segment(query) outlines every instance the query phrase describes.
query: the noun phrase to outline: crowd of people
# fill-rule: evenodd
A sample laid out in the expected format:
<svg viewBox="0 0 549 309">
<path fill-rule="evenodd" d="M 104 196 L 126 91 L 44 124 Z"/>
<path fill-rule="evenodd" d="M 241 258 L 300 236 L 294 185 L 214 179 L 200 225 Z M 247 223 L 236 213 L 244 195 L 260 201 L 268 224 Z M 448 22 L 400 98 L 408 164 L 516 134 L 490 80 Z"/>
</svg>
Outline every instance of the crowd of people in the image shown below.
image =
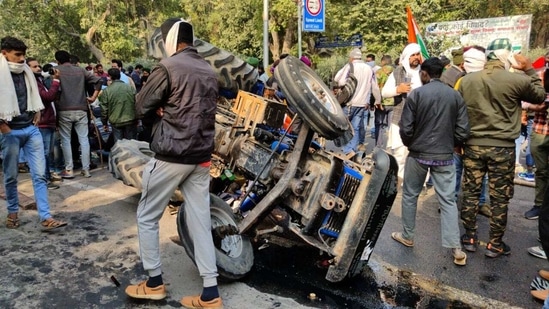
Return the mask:
<svg viewBox="0 0 549 309">
<path fill-rule="evenodd" d="M 513 53 L 508 38 L 496 39 L 485 47 L 475 45 L 453 50 L 451 60 L 445 56 L 422 59 L 419 44 L 411 43 L 405 47 L 396 66 L 384 61 L 378 66 L 367 57 L 366 67 L 358 49 L 351 50 L 349 64 L 340 70 L 335 78 L 340 86 L 344 85 L 350 71 L 366 89 L 356 92 L 349 105 L 344 107 L 356 135 L 361 136 L 367 126 L 362 122 L 373 105 L 375 109 L 375 145 L 393 154 L 398 162 L 398 176 L 402 189 L 401 215 L 403 231 L 390 234 L 394 240 L 407 247 L 413 247 L 418 197 L 426 183 L 434 186 L 439 203 L 441 218 L 442 246 L 451 250 L 455 265 L 466 265 L 467 253 L 478 250 L 477 214 L 489 217 L 489 233 L 484 255 L 491 259 L 510 254 L 512 248 L 502 240 L 506 229 L 509 201 L 513 197 L 515 176 L 529 182 L 535 182 L 534 206 L 523 215 L 527 219 L 539 219 L 541 245 L 527 249 L 532 255 L 546 259 L 545 253 L 549 246 L 549 221 L 549 217 L 542 217 L 547 204 L 548 152 L 547 148 L 549 92 L 549 52 L 545 56 L 544 66 L 534 68 L 531 60 L 519 53 Z M 359 136 L 343 147 L 342 151 L 350 158 L 361 148 Z M 533 296 L 542 300 L 548 299 L 549 290 L 532 291 Z M 526 169 L 522 168 L 519 160 L 522 149 L 526 151 Z M 460 236 L 459 225 L 460 218 L 465 232 Z M 547 271 L 541 270 L 540 277 L 548 279 Z M 460 210 L 458 206 L 458 196 L 462 197 Z M 382 100 L 378 95 L 380 88 Z"/>
<path fill-rule="evenodd" d="M 355 135 L 341 150 L 348 159 L 364 151 L 370 114 L 375 114 L 371 132 L 376 146 L 393 154 L 398 164 L 398 176 L 402 189 L 402 232 L 393 232 L 390 237 L 406 247 L 413 247 L 418 198 L 427 181 L 434 186 L 439 203 L 441 216 L 442 247 L 450 249 L 455 265 L 466 266 L 467 254 L 478 250 L 477 214 L 489 217 L 490 227 L 484 255 L 493 259 L 511 253 L 511 247 L 504 242 L 509 201 L 513 196 L 515 174 L 527 181 L 535 181 L 534 206 L 524 214 L 526 219 L 538 219 L 541 245 L 528 249 L 531 254 L 545 259 L 549 244 L 548 177 L 549 125 L 547 119 L 549 84 L 549 52 L 545 56 L 545 68 L 536 71 L 527 57 L 512 52 L 509 39 L 497 39 L 485 47 L 476 45 L 453 50 L 451 60 L 446 57 L 423 59 L 418 43 L 407 44 L 394 66 L 390 56 L 385 55 L 378 66 L 372 53 L 364 56 L 358 47 L 350 51 L 348 62 L 333 78 L 337 88 L 344 88 L 351 78 L 356 83 L 355 90 L 343 107 Z M 41 226 L 46 230 L 64 227 L 67 223 L 51 217 L 47 190 L 59 188 L 59 179 L 75 179 L 75 157 L 81 162 L 80 176 L 91 178 L 90 124 L 95 116 L 100 117 L 105 131 L 111 130 L 111 144 L 121 139 L 137 139 L 140 122 L 153 129 L 148 137 L 155 157 L 147 163 L 143 173 L 143 190 L 137 211 L 137 220 L 141 259 L 149 277 L 146 281 L 126 287 L 129 297 L 158 300 L 167 297 L 161 270 L 158 223 L 174 190 L 178 187 L 186 198 L 186 221 L 192 234 L 196 264 L 203 279 L 203 292 L 197 296 L 184 297 L 181 302 L 186 308 L 220 308 L 223 304 L 217 288 L 215 254 L 210 227 L 209 200 L 209 168 L 213 145 L 216 99 L 218 95 L 217 76 L 193 46 L 194 36 L 192 25 L 184 20 L 171 18 L 161 25 L 161 30 L 168 56 L 151 71 L 139 64 L 124 71 L 122 60 L 114 59 L 106 73 L 102 63 L 81 67 L 78 58 L 63 50 L 55 52 L 55 63 L 40 65 L 37 59 L 26 57 L 27 46 L 21 40 L 9 36 L 1 39 L 0 76 L 0 92 L 5 99 L 0 103 L 0 143 L 8 212 L 6 228 L 19 228 L 17 182 L 22 152 L 31 175 Z M 262 85 L 276 89 L 277 98 L 285 98 L 273 79 L 257 64 Z M 520 151 L 526 150 L 526 170 L 518 170 Z M 545 300 L 549 294 L 549 290 L 532 292 L 535 297 Z M 308 57 L 302 57 L 300 61 L 309 66 L 313 65 Z M 64 161 L 60 172 L 55 168 L 60 158 Z M 461 209 L 458 208 L 458 196 L 462 196 Z M 541 271 L 540 276 L 549 278 L 546 271 Z M 464 232 L 460 235 L 460 218 Z"/>
</svg>

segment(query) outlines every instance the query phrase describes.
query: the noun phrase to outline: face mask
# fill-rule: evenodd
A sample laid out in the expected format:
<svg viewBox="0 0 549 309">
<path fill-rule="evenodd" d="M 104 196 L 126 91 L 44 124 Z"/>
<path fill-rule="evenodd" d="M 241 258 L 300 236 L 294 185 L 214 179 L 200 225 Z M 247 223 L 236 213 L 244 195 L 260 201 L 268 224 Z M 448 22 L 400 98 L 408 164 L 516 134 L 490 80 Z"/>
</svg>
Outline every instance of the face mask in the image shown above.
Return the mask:
<svg viewBox="0 0 549 309">
<path fill-rule="evenodd" d="M 50 74 L 47 72 L 42 72 L 38 74 L 41 74 L 42 77 L 46 79 L 50 77 Z"/>
<path fill-rule="evenodd" d="M 8 62 L 8 67 L 9 65 L 10 72 L 17 74 L 21 74 L 22 73 L 24 69 L 25 63 L 18 63 Z"/>
<path fill-rule="evenodd" d="M 366 64 L 373 68 L 375 65 L 375 61 L 370 61 L 366 62 Z"/>
</svg>

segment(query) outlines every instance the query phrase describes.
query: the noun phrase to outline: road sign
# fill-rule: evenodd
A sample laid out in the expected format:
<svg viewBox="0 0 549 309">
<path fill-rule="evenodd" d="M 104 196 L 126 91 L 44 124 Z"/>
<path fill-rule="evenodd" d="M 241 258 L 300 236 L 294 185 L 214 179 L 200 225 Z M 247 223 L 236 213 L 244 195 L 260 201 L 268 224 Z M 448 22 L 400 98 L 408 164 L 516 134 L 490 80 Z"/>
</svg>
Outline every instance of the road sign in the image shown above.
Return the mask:
<svg viewBox="0 0 549 309">
<path fill-rule="evenodd" d="M 315 48 L 326 48 L 349 47 L 362 47 L 363 42 L 362 41 L 362 34 L 354 34 L 349 39 L 345 40 L 339 36 L 335 36 L 334 40 L 330 41 L 327 36 L 322 36 L 318 38 L 315 42 Z"/>
<path fill-rule="evenodd" d="M 308 32 L 321 32 L 325 31 L 325 0 L 304 0 L 305 3 L 304 8 L 303 31 Z"/>
</svg>

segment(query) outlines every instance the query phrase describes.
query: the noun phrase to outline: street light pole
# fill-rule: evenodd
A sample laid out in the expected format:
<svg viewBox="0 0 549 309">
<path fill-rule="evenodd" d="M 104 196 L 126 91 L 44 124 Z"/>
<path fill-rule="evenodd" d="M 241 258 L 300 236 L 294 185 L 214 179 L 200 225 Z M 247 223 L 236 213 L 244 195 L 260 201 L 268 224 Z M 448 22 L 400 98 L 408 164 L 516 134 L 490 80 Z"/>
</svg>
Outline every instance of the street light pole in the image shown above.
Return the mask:
<svg viewBox="0 0 549 309">
<path fill-rule="evenodd" d="M 298 20 L 297 24 L 298 46 L 298 58 L 301 58 L 302 54 L 302 7 L 302 0 L 297 0 L 297 12 Z"/>
<path fill-rule="evenodd" d="M 268 34 L 269 36 L 268 28 L 269 24 L 268 5 L 268 0 L 263 0 L 263 66 L 265 71 L 266 71 L 269 63 L 269 41 Z"/>
</svg>

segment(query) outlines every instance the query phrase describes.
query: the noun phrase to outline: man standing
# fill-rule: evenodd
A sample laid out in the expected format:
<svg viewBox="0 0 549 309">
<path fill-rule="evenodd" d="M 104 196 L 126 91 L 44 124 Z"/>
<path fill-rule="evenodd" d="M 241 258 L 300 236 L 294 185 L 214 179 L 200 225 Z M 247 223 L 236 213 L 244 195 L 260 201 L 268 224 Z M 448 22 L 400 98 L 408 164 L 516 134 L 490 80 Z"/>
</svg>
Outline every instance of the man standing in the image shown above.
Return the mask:
<svg viewBox="0 0 549 309">
<path fill-rule="evenodd" d="M 381 104 L 375 105 L 374 121 L 375 125 L 374 129 L 375 146 L 386 149 L 387 145 L 387 133 L 389 124 L 388 119 L 388 115 L 389 111 L 391 111 L 395 101 L 391 98 L 382 98 Z M 379 88 L 382 90 L 391 73 L 393 72 L 394 68 L 392 64 L 392 60 L 390 55 L 384 55 L 381 60 L 381 68 L 376 71 L 376 79 L 378 83 Z"/>
<path fill-rule="evenodd" d="M 0 39 L 1 54 L 0 59 L 0 94 L 2 98 L 0 102 L 0 147 L 3 157 L 2 165 L 4 177 L 8 214 L 5 227 L 14 229 L 20 226 L 18 215 L 19 205 L 17 183 L 18 169 L 17 165 L 20 149 L 24 150 L 30 168 L 32 183 L 40 221 L 43 229 L 49 230 L 65 226 L 67 223 L 53 219 L 50 213 L 46 183 L 45 172 L 46 167 L 42 137 L 37 127 L 40 117 L 40 112 L 44 107 L 42 103 L 34 74 L 25 63 L 25 57 L 27 46 L 19 39 L 10 36 Z"/>
<path fill-rule="evenodd" d="M 120 78 L 121 81 L 131 86 L 135 89 L 136 89 L 136 86 L 133 80 L 134 79 L 129 78 L 129 76 L 124 73 L 123 64 L 121 60 L 117 59 L 112 59 L 111 62 L 111 68 L 117 69 L 120 70 L 121 73 Z"/>
<path fill-rule="evenodd" d="M 467 139 L 469 132 L 467 109 L 459 93 L 445 85 L 439 79 L 443 71 L 443 65 L 439 58 L 431 58 L 422 63 L 421 67 L 420 76 L 423 86 L 414 91 L 407 97 L 399 124 L 401 137 L 404 145 L 409 148 L 409 154 L 406 160 L 403 185 L 402 202 L 402 211 L 403 233 L 397 232 L 392 233 L 392 238 L 404 245 L 409 247 L 413 246 L 418 197 L 422 189 L 428 172 L 430 172 L 438 199 L 441 213 L 442 247 L 451 248 L 455 265 L 466 265 L 466 255 L 461 249 L 458 219 L 458 211 L 454 195 L 454 190 L 456 178 L 453 163 L 453 150 L 456 143 L 461 144 Z"/>
<path fill-rule="evenodd" d="M 151 150 L 155 152 L 155 157 L 148 162 L 143 173 L 143 190 L 137 211 L 137 218 L 140 249 L 140 253 L 144 269 L 149 273 L 149 279 L 137 285 L 131 285 L 126 288 L 126 292 L 130 297 L 149 299 L 163 299 L 166 295 L 165 287 L 162 279 L 159 242 L 159 221 L 171 196 L 176 188 L 180 189 L 185 199 L 186 222 L 192 238 L 196 264 L 203 279 L 203 290 L 201 295 L 184 297 L 180 303 L 187 308 L 222 308 L 223 304 L 217 288 L 217 271 L 215 253 L 211 232 L 209 186 L 209 169 L 212 152 L 214 148 L 216 101 L 218 93 L 218 84 L 216 75 L 210 66 L 197 52 L 193 45 L 193 28 L 191 24 L 182 19 L 170 18 L 160 26 L 168 57 L 161 61 L 151 74 L 147 84 L 137 96 L 137 114 L 145 120 L 154 119 Z"/>
<path fill-rule="evenodd" d="M 89 109 L 88 104 L 95 101 L 101 89 L 102 81 L 100 77 L 94 75 L 92 71 L 87 71 L 83 68 L 70 64 L 70 54 L 66 51 L 60 50 L 55 53 L 55 58 L 59 64 L 56 69 L 60 71 L 60 81 L 63 86 L 57 107 L 58 114 L 59 130 L 61 138 L 61 146 L 65 162 L 65 170 L 60 173 L 61 177 L 68 179 L 74 178 L 73 167 L 73 155 L 71 145 L 71 131 L 73 126 L 78 137 L 78 141 L 80 145 L 82 168 L 81 175 L 87 178 L 91 177 L 90 172 L 90 147 L 88 137 L 88 113 Z M 94 84 L 95 90 L 91 97 L 86 98 L 86 84 Z"/>
<path fill-rule="evenodd" d="M 488 60 L 483 70 L 465 75 L 458 86 L 458 90 L 462 95 L 467 106 L 471 129 L 470 136 L 464 147 L 463 161 L 464 165 L 463 194 L 461 217 L 465 232 L 461 239 L 465 249 L 472 252 L 476 251 L 478 244 L 476 217 L 479 210 L 479 199 L 483 177 L 488 173 L 490 188 L 490 206 L 491 210 L 489 240 L 486 247 L 485 255 L 492 258 L 510 254 L 511 248 L 503 242 L 507 221 L 508 204 L 514 193 L 515 139 L 520 135 L 521 101 L 540 103 L 545 100 L 545 92 L 530 60 L 519 54 L 513 55 L 511 51 L 511 45 L 508 39 L 496 39 L 489 44 L 486 51 Z M 524 71 L 525 75 L 508 72 L 512 62 L 515 70 Z"/>
<path fill-rule="evenodd" d="M 334 81 L 340 86 L 345 86 L 348 74 L 352 71 L 357 80 L 357 86 L 354 94 L 344 109 L 348 117 L 354 131 L 354 135 L 350 142 L 343 147 L 344 154 L 350 159 L 356 154 L 355 152 L 358 148 L 361 137 L 365 135 L 364 120 L 364 115 L 367 108 L 369 108 L 368 104 L 371 93 L 375 97 L 376 105 L 381 102 L 380 92 L 371 67 L 361 60 L 362 56 L 360 49 L 356 48 L 349 53 L 349 63 L 344 66 L 335 76 Z"/>
<path fill-rule="evenodd" d="M 131 73 L 131 78 L 133 81 L 136 88 L 136 93 L 138 93 L 141 89 L 142 88 L 141 75 L 143 68 L 144 67 L 140 64 L 137 64 L 134 69 Z"/>
<path fill-rule="evenodd" d="M 444 71 L 441 76 L 440 80 L 445 83 L 449 85 L 453 89 L 458 79 L 465 75 L 464 67 L 464 48 L 460 48 L 458 49 L 452 50 L 451 55 L 452 53 L 452 63 L 451 67 Z"/>
<path fill-rule="evenodd" d="M 53 183 L 52 175 L 50 171 L 51 158 L 51 153 L 53 149 L 54 141 L 53 136 L 56 129 L 56 112 L 53 103 L 56 99 L 60 89 L 59 71 L 54 69 L 55 73 L 52 77 L 53 79 L 49 90 L 44 83 L 44 78 L 42 75 L 42 70 L 37 60 L 29 57 L 27 60 L 28 65 L 35 75 L 40 97 L 45 108 L 41 111 L 38 126 L 40 132 L 42 136 L 44 149 L 45 163 L 45 174 L 48 189 L 58 189 L 59 185 Z M 61 178 L 56 179 L 61 181 Z"/>
<path fill-rule="evenodd" d="M 99 99 L 101 110 L 101 119 L 105 128 L 107 128 L 107 122 L 111 123 L 114 142 L 123 139 L 137 139 L 137 125 L 135 111 L 135 92 L 133 88 L 120 80 L 121 71 L 112 68 L 107 70 L 112 82 L 100 95 Z"/>
<path fill-rule="evenodd" d="M 383 98 L 394 98 L 394 103 L 392 111 L 388 110 L 389 134 L 387 144 L 399 165 L 398 177 L 402 179 L 404 175 L 404 166 L 407 153 L 406 147 L 404 146 L 400 137 L 398 124 L 401 116 L 405 98 L 409 92 L 421 86 L 421 81 L 419 76 L 420 66 L 422 59 L 419 45 L 415 43 L 410 43 L 404 49 L 399 59 L 399 64 L 394 70 L 387 80 L 382 90 L 382 94 Z"/>
</svg>

